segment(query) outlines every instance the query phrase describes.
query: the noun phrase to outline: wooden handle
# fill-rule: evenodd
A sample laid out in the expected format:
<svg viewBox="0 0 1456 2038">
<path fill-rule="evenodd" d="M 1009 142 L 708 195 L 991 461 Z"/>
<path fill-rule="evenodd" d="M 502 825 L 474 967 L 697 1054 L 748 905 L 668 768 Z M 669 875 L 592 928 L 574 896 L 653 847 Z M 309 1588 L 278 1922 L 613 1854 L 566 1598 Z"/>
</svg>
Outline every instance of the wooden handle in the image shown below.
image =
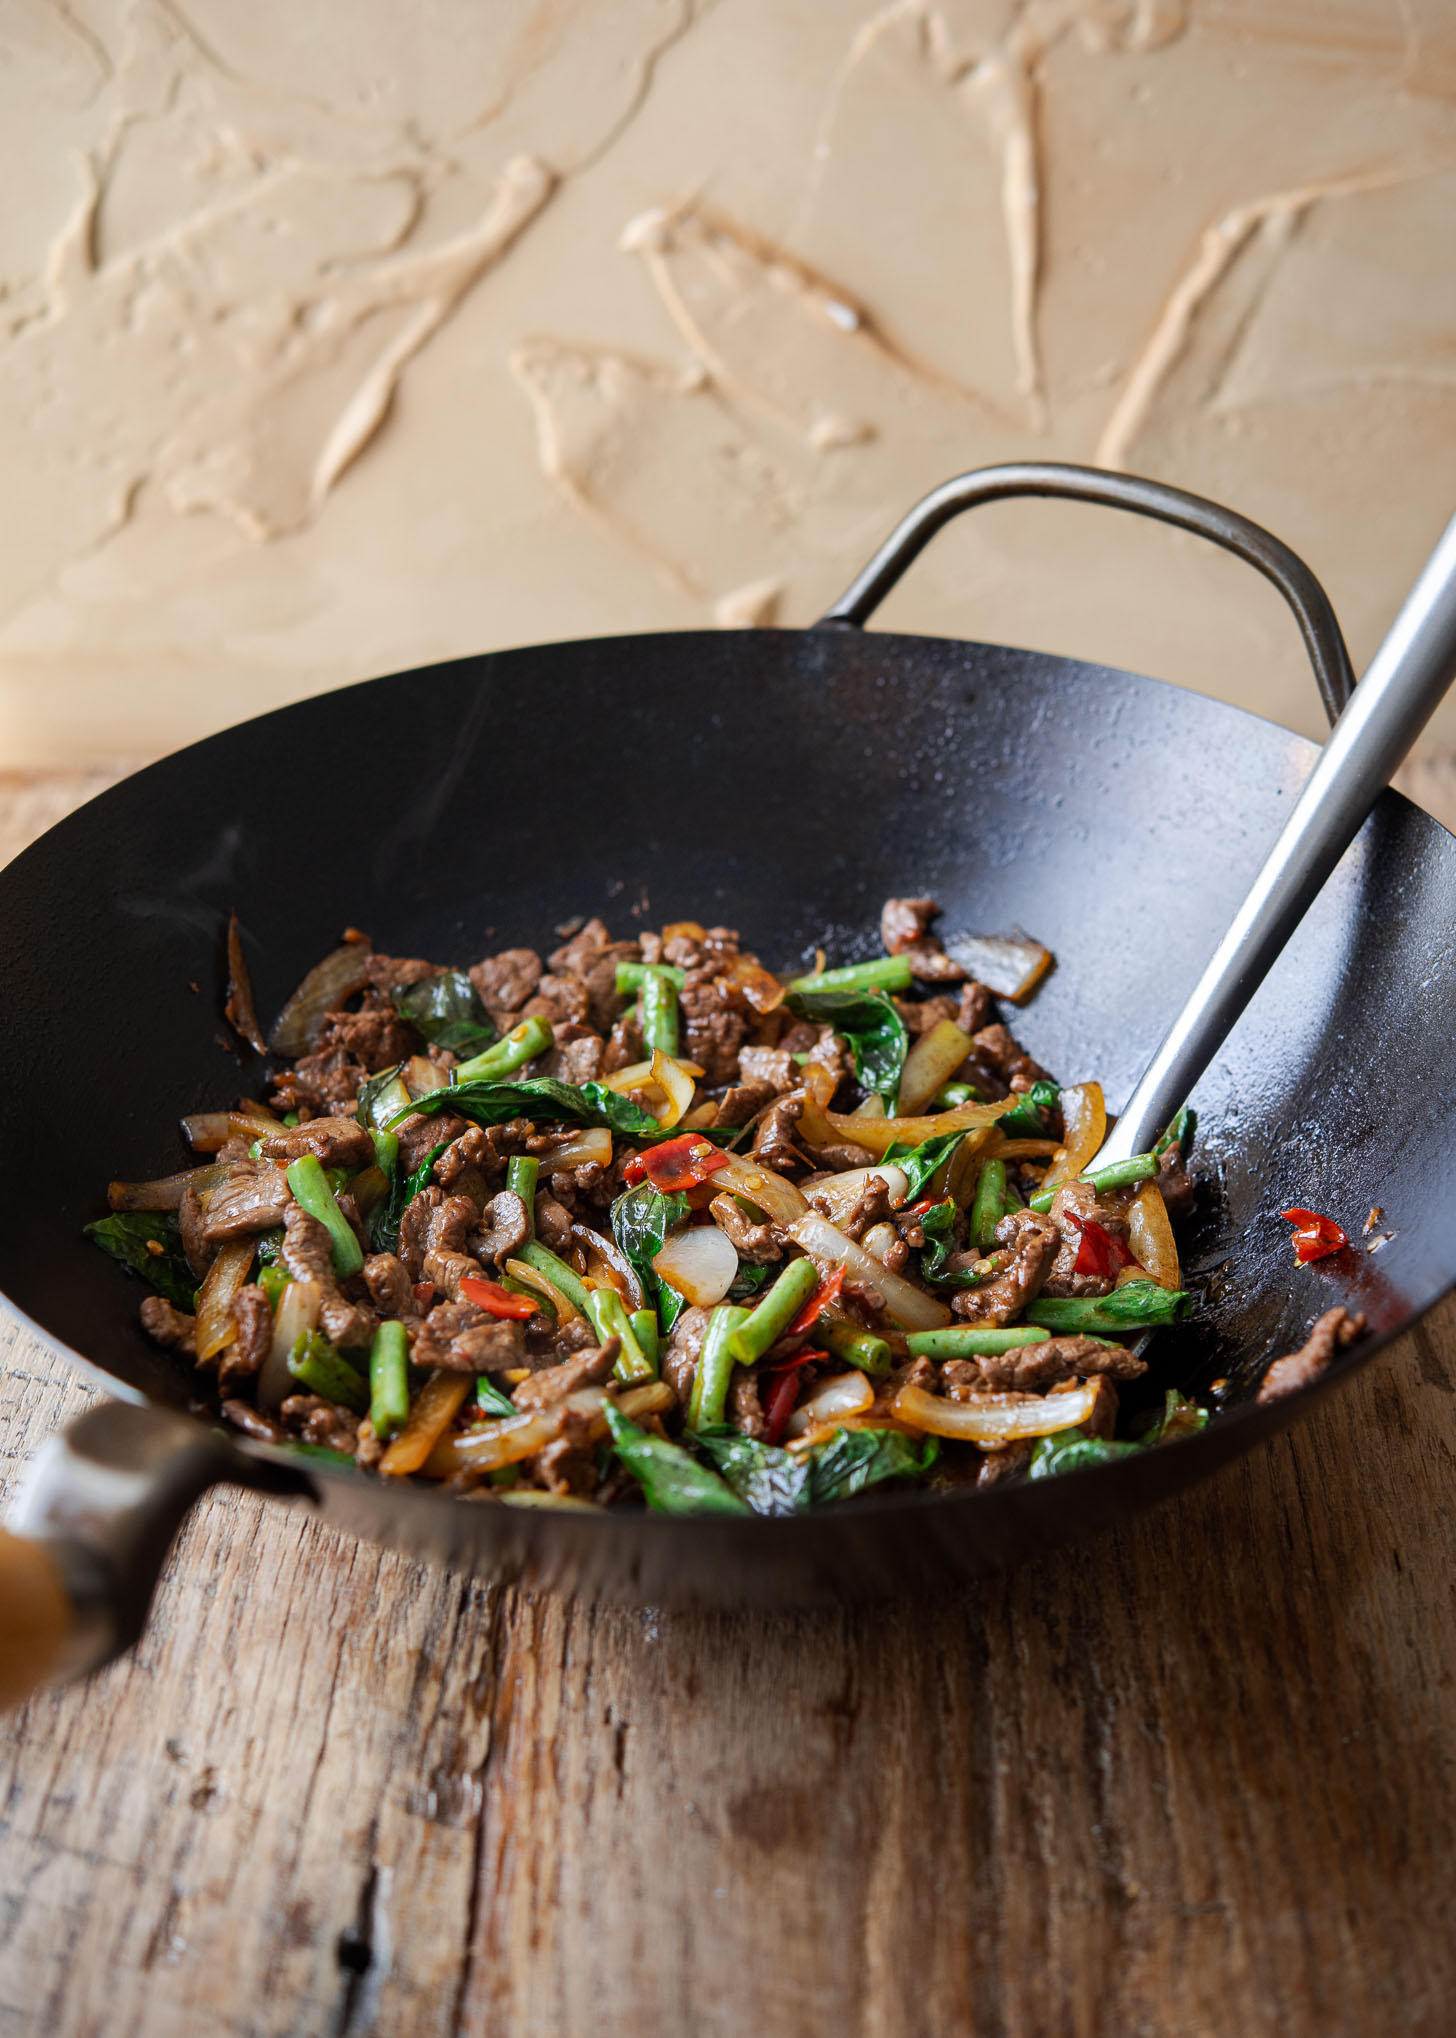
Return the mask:
<svg viewBox="0 0 1456 2038">
<path fill-rule="evenodd" d="M 58 1665 L 73 1619 L 73 1605 L 55 1556 L 43 1542 L 0 1530 L 0 1709 L 15 1706 L 43 1685 Z"/>
</svg>

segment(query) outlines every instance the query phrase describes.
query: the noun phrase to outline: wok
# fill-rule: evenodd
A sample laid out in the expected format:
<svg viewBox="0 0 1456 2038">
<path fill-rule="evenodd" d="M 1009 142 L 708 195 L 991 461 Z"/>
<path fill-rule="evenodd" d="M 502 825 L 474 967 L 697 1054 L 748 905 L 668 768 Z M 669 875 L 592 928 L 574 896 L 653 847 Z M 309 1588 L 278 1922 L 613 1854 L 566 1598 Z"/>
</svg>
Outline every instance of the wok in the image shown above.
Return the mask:
<svg viewBox="0 0 1456 2038">
<path fill-rule="evenodd" d="M 1146 1392 L 1213 1390 L 1221 1411 L 1199 1437 L 1055 1480 L 940 1496 L 893 1491 L 792 1520 L 586 1516 L 470 1504 L 227 1437 L 188 1406 L 195 1378 L 139 1332 L 136 1287 L 81 1237 L 110 1177 L 162 1174 L 182 1164 L 176 1118 L 261 1085 L 262 1065 L 221 1026 L 225 920 L 240 912 L 259 1010 L 269 1014 L 350 922 L 389 952 L 465 962 L 510 944 L 536 945 L 566 915 L 599 913 L 615 930 L 687 917 L 735 925 L 772 966 L 827 948 L 838 962 L 877 952 L 877 911 L 887 894 L 933 893 L 952 928 L 1030 928 L 1058 962 L 1015 1030 L 1063 1081 L 1096 1075 L 1114 1109 L 1125 1102 L 1242 898 L 1319 754 L 1315 745 L 1241 710 L 1129 672 L 1006 646 L 862 632 L 858 627 L 932 531 L 960 504 L 1006 494 L 1069 495 L 1170 520 L 1236 551 L 1276 583 L 1294 611 L 1332 716 L 1351 685 L 1338 625 L 1314 577 L 1277 541 L 1228 511 L 1153 483 L 1066 468 L 1016 467 L 965 478 L 926 499 L 828 617 L 807 630 L 665 634 L 521 648 L 382 678 L 249 720 L 143 770 L 69 817 L 0 874 L 0 1020 L 10 1071 L 0 1098 L 0 1287 L 12 1305 L 115 1399 L 38 1454 L 0 1568 L 14 1683 L 96 1664 L 136 1637 L 161 1557 L 187 1504 L 217 1479 L 290 1494 L 344 1529 L 492 1576 L 632 1601 L 795 1604 L 965 1577 L 1106 1524 L 1188 1485 L 1269 1437 L 1409 1326 L 1456 1281 L 1456 1152 L 1444 1122 L 1456 1081 L 1448 992 L 1456 901 L 1456 840 L 1397 793 L 1386 792 L 1197 1088 L 1199 1207 L 1183 1239 L 1195 1319 L 1155 1341 Z M 1253 1399 L 1262 1371 L 1335 1302 L 1365 1312 L 1369 1333 L 1313 1390 L 1262 1408 Z M 1351 1229 L 1355 1249 L 1297 1269 L 1279 1210 L 1293 1203 L 1331 1211 Z M 1361 1250 L 1360 1221 L 1378 1203 L 1392 1238 L 1377 1254 Z"/>
</svg>

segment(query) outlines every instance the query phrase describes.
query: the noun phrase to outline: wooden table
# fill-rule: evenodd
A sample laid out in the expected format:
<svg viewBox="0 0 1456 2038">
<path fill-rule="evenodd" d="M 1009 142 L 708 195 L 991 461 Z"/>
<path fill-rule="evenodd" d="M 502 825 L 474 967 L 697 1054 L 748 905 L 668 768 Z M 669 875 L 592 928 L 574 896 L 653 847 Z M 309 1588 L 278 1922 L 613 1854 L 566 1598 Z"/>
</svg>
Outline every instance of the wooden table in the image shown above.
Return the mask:
<svg viewBox="0 0 1456 2038">
<path fill-rule="evenodd" d="M 178 2034 L 735 2034 L 1194 2034 L 1449 2033 L 1456 2025 L 1456 1947 L 1449 1880 L 1456 1865 L 1456 1306 L 1450 1303 L 1291 1434 L 1160 1513 L 936 1606 L 769 1619 L 607 1611 L 518 1595 L 342 1540 L 281 1503 L 224 1492 L 200 1505 L 173 1553 L 146 1640 L 132 1658 L 1 1723 L 0 2033 L 149 2038 Z M 61 1364 L 11 1321 L 0 1323 L 0 1482 L 88 1397 Z"/>
</svg>

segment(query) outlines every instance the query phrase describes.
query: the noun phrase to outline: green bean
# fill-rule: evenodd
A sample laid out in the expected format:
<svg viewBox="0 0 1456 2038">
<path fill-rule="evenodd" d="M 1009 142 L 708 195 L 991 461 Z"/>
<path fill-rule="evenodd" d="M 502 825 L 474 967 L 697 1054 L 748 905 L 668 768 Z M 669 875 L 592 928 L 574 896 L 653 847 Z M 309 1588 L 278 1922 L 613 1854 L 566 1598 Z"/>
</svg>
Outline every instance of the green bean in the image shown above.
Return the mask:
<svg viewBox="0 0 1456 2038">
<path fill-rule="evenodd" d="M 652 1377 L 657 1377 L 659 1366 L 660 1331 L 656 1312 L 650 1308 L 629 1312 L 629 1321 L 638 1344 L 652 1368 Z"/>
<path fill-rule="evenodd" d="M 889 1371 L 892 1357 L 890 1345 L 885 1339 L 857 1324 L 851 1318 L 825 1312 L 815 1325 L 815 1336 L 821 1336 L 824 1344 L 830 1352 L 870 1376 L 879 1376 Z"/>
<path fill-rule="evenodd" d="M 588 1291 L 578 1275 L 552 1251 L 537 1239 L 532 1238 L 520 1247 L 515 1256 L 548 1278 L 552 1283 L 583 1315 L 587 1314 Z"/>
<path fill-rule="evenodd" d="M 285 1173 L 295 1200 L 308 1214 L 326 1226 L 331 1238 L 333 1268 L 340 1278 L 348 1278 L 363 1267 L 364 1255 L 357 1237 L 338 1206 L 334 1192 L 317 1157 L 307 1153 L 293 1161 Z"/>
<path fill-rule="evenodd" d="M 664 971 L 658 968 L 649 968 L 646 972 L 641 998 L 643 1041 L 649 1053 L 659 1050 L 670 1056 L 677 1056 L 679 1040 L 679 1017 L 677 989 Z"/>
<path fill-rule="evenodd" d="M 810 1258 L 798 1258 L 789 1263 L 730 1339 L 731 1355 L 738 1364 L 751 1365 L 761 1358 L 785 1331 L 820 1285 L 818 1269 Z"/>
<path fill-rule="evenodd" d="M 786 987 L 789 991 L 806 992 L 881 988 L 890 991 L 907 991 L 911 988 L 912 974 L 909 960 L 904 956 L 891 956 L 845 967 L 808 974 L 791 981 Z"/>
<path fill-rule="evenodd" d="M 360 1372 L 337 1352 L 321 1333 L 314 1331 L 299 1335 L 287 1361 L 289 1374 L 306 1390 L 332 1402 L 348 1407 L 357 1414 L 364 1415 L 369 1405 L 369 1388 Z"/>
<path fill-rule="evenodd" d="M 455 1086 L 474 1081 L 493 1081 L 511 1073 L 543 1052 L 554 1043 L 554 1034 L 550 1023 L 542 1017 L 534 1016 L 521 1022 L 479 1055 L 457 1067 L 455 1074 Z"/>
<path fill-rule="evenodd" d="M 915 1333 L 907 1336 L 906 1345 L 912 1356 L 942 1359 L 995 1356 L 1032 1344 L 1047 1341 L 1051 1334 L 1048 1330 L 1034 1327 L 1000 1328 L 983 1328 L 966 1325 Z"/>
<path fill-rule="evenodd" d="M 625 1384 L 638 1384 L 656 1378 L 656 1368 L 648 1360 L 636 1336 L 621 1297 L 610 1287 L 599 1287 L 586 1292 L 586 1314 L 602 1344 L 614 1337 L 620 1341 L 621 1351 L 614 1368 L 615 1376 Z"/>
<path fill-rule="evenodd" d="M 409 1410 L 408 1345 L 404 1323 L 388 1319 L 379 1325 L 372 1342 L 369 1367 L 370 1387 L 370 1420 L 376 1435 L 386 1443 L 407 1422 Z"/>
<path fill-rule="evenodd" d="M 1153 1155 L 1144 1153 L 1078 1177 L 1099 1191 L 1129 1186 L 1152 1178 L 1158 1171 L 1158 1163 Z M 1030 1199 L 1029 1208 L 1044 1214 L 1051 1210 L 1057 1188 L 1067 1184 L 1059 1184 L 1050 1189 L 1043 1189 Z"/>
<path fill-rule="evenodd" d="M 1006 1211 L 1006 1163 L 998 1158 L 990 1158 L 983 1163 L 978 1178 L 969 1220 L 970 1240 L 979 1251 L 988 1252 L 994 1244 L 996 1228 Z"/>
<path fill-rule="evenodd" d="M 506 1188 L 520 1198 L 525 1208 L 527 1222 L 534 1237 L 534 1203 L 540 1164 L 535 1156 L 516 1155 L 508 1160 L 506 1174 Z"/>
<path fill-rule="evenodd" d="M 1129 1283 L 1100 1298 L 1042 1298 L 1028 1307 L 1027 1319 L 1059 1335 L 1120 1333 L 1174 1323 L 1182 1314 L 1189 1299 L 1187 1291 L 1167 1290 L 1149 1281 Z"/>
<path fill-rule="evenodd" d="M 655 972 L 669 981 L 676 990 L 684 987 L 687 973 L 682 969 L 670 964 L 647 964 L 622 961 L 616 967 L 616 987 L 618 994 L 624 996 L 635 995 L 644 989 L 650 973 Z"/>
<path fill-rule="evenodd" d="M 729 1347 L 730 1337 L 748 1315 L 747 1309 L 734 1305 L 720 1304 L 712 1312 L 703 1342 L 690 1398 L 687 1428 L 697 1431 L 720 1424 L 724 1420 L 727 1392 L 735 1361 Z"/>
</svg>

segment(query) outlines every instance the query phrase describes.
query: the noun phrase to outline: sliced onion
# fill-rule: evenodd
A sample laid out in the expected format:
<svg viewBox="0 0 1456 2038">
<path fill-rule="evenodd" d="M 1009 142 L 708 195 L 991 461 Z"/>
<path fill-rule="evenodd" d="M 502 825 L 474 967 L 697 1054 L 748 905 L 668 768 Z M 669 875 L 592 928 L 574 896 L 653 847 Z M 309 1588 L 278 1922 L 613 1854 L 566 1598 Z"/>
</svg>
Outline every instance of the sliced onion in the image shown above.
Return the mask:
<svg viewBox="0 0 1456 2038">
<path fill-rule="evenodd" d="M 250 1238 L 224 1244 L 213 1261 L 198 1293 L 195 1329 L 196 1352 L 199 1363 L 207 1363 L 237 1338 L 237 1327 L 231 1315 L 232 1300 L 248 1278 L 256 1246 L 256 1239 Z"/>
<path fill-rule="evenodd" d="M 437 1370 L 431 1374 L 415 1397 L 405 1426 L 389 1445 L 380 1460 L 378 1470 L 386 1475 L 401 1476 L 422 1470 L 474 1385 L 473 1375 Z"/>
<path fill-rule="evenodd" d="M 606 1425 L 601 1413 L 607 1397 L 603 1388 L 589 1388 L 570 1394 L 551 1406 L 493 1422 L 449 1438 L 448 1470 L 469 1468 L 495 1470 L 530 1457 L 556 1439 L 573 1416 L 590 1419 L 579 1432 L 585 1442 L 605 1433 Z M 444 1452 L 433 1452 L 426 1470 L 440 1477 L 447 1468 Z M 471 1383 L 468 1376 L 463 1376 L 467 1390 Z"/>
<path fill-rule="evenodd" d="M 706 1129 L 717 1124 L 719 1115 L 719 1104 L 712 1100 L 707 1100 L 694 1108 L 689 1114 L 680 1121 L 680 1129 L 684 1131 Z"/>
<path fill-rule="evenodd" d="M 1077 1177 L 1095 1157 L 1105 1140 L 1107 1123 L 1104 1097 L 1100 1083 L 1088 1082 L 1061 1090 L 1059 1100 L 1064 1122 L 1064 1140 L 1043 1180 L 1043 1188 L 1053 1187 Z"/>
<path fill-rule="evenodd" d="M 580 1318 L 581 1313 L 565 1294 L 546 1276 L 526 1263 L 516 1259 L 506 1259 L 503 1271 L 522 1285 L 541 1295 L 552 1304 L 560 1324 Z"/>
<path fill-rule="evenodd" d="M 115 1182 L 109 1183 L 108 1198 L 112 1211 L 176 1211 L 180 1206 L 184 1195 L 189 1186 L 201 1196 L 219 1186 L 230 1174 L 231 1162 L 214 1162 L 167 1177 L 139 1183 Z"/>
<path fill-rule="evenodd" d="M 240 1136 L 253 1141 L 271 1132 L 282 1130 L 281 1122 L 264 1113 L 257 1117 L 250 1111 L 236 1110 L 227 1112 L 211 1112 L 191 1114 L 181 1120 L 182 1128 L 194 1150 L 205 1152 L 216 1151 L 229 1137 Z"/>
<path fill-rule="evenodd" d="M 306 1335 L 316 1327 L 321 1301 L 321 1289 L 315 1281 L 290 1281 L 281 1290 L 274 1320 L 272 1341 L 259 1372 L 257 1390 L 257 1406 L 266 1412 L 274 1412 L 295 1388 L 287 1363 L 298 1337 Z"/>
<path fill-rule="evenodd" d="M 810 1130 L 810 1112 L 802 1113 L 799 1125 L 812 1144 L 848 1143 L 861 1146 L 873 1153 L 882 1153 L 894 1142 L 912 1146 L 953 1131 L 966 1131 L 973 1137 L 977 1132 L 986 1133 L 998 1118 L 1022 1101 L 1015 1096 L 990 1104 L 967 1103 L 934 1115 L 871 1119 L 825 1111 L 821 1118 L 828 1135 Z"/>
<path fill-rule="evenodd" d="M 943 1327 L 951 1321 L 950 1308 L 888 1269 L 817 1213 L 810 1211 L 785 1228 L 802 1249 L 825 1267 L 843 1266 L 846 1276 L 876 1288 L 885 1298 L 886 1313 L 895 1324 L 912 1331 Z"/>
<path fill-rule="evenodd" d="M 746 1001 L 755 1012 L 764 1015 L 778 1008 L 785 996 L 785 986 L 752 957 L 737 954 L 727 963 L 722 972 L 723 977 L 741 991 Z"/>
<path fill-rule="evenodd" d="M 881 1222 L 869 1228 L 864 1234 L 860 1242 L 865 1250 L 883 1263 L 887 1263 L 888 1256 L 900 1243 L 899 1234 L 894 1225 L 888 1222 Z"/>
<path fill-rule="evenodd" d="M 709 1308 L 725 1296 L 738 1274 L 738 1254 L 729 1237 L 714 1224 L 688 1227 L 669 1238 L 655 1256 L 652 1265 L 657 1276 L 689 1303 Z"/>
<path fill-rule="evenodd" d="M 787 1434 L 796 1437 L 813 1428 L 858 1414 L 873 1404 L 874 1390 L 869 1379 L 861 1372 L 852 1370 L 823 1381 L 797 1406 L 788 1418 Z"/>
<path fill-rule="evenodd" d="M 784 1177 L 752 1159 L 736 1153 L 724 1153 L 722 1166 L 714 1171 L 711 1180 L 714 1194 L 729 1191 L 741 1196 L 761 1210 L 770 1221 L 782 1225 L 788 1225 L 808 1210 L 808 1204 L 801 1191 Z"/>
<path fill-rule="evenodd" d="M 619 1277 L 618 1283 L 635 1311 L 646 1306 L 640 1278 L 632 1263 L 614 1240 L 580 1223 L 572 1223 L 570 1236 L 585 1246 Z"/>
<path fill-rule="evenodd" d="M 1051 965 L 1054 957 L 1045 946 L 1018 930 L 1010 934 L 952 936 L 942 941 L 946 954 L 970 975 L 996 994 L 1020 1003 L 1028 996 Z"/>
<path fill-rule="evenodd" d="M 650 1061 L 632 1065 L 604 1078 L 605 1086 L 619 1094 L 633 1096 L 656 1120 L 659 1127 L 665 1130 L 676 1126 L 691 1108 L 697 1080 L 705 1073 L 699 1065 L 666 1055 L 660 1050 L 655 1050 Z"/>
<path fill-rule="evenodd" d="M 1129 1245 L 1136 1259 L 1157 1284 L 1166 1289 L 1177 1290 L 1182 1286 L 1177 1246 L 1161 1192 L 1155 1180 L 1140 1185 L 1128 1211 Z"/>
<path fill-rule="evenodd" d="M 610 1166 L 613 1157 L 612 1136 L 607 1127 L 584 1128 L 573 1134 L 557 1146 L 542 1152 L 538 1158 L 542 1175 L 586 1165 Z"/>
<path fill-rule="evenodd" d="M 887 1115 L 884 1099 L 879 1095 L 873 1093 L 863 1099 L 850 1115 L 859 1118 L 883 1118 Z"/>
<path fill-rule="evenodd" d="M 920 1035 L 907 1055 L 899 1087 L 898 1110 L 908 1116 L 920 1112 L 973 1050 L 972 1038 L 948 1018 L 939 1022 Z"/>
<path fill-rule="evenodd" d="M 601 1412 L 608 1397 L 599 1389 L 589 1389 L 533 1416 L 511 1417 L 459 1434 L 441 1434 L 422 1468 L 426 1476 L 445 1478 L 465 1468 L 514 1462 L 519 1458 L 499 1457 L 501 1432 L 509 1432 L 505 1445 L 517 1453 L 519 1428 L 529 1420 L 556 1417 L 559 1409 L 576 1403 L 592 1419 L 586 1433 L 588 1441 L 599 1441 L 606 1433 L 606 1418 Z M 667 1382 L 658 1379 L 624 1391 L 616 1398 L 616 1407 L 630 1420 L 664 1412 L 676 1406 L 676 1396 Z M 546 1441 L 551 1441 L 563 1425 L 559 1417 Z M 542 1493 L 541 1501 L 555 1497 Z"/>
<path fill-rule="evenodd" d="M 259 1054 L 267 1053 L 267 1043 L 262 1036 L 255 1010 L 250 978 L 242 945 L 238 916 L 235 912 L 230 914 L 227 935 L 228 981 L 225 1008 L 225 1016 L 239 1036 Z"/>
<path fill-rule="evenodd" d="M 992 1133 L 986 1149 L 986 1158 L 1021 1159 L 1045 1159 L 1058 1153 L 1061 1144 L 1058 1140 L 1047 1138 L 1007 1138 L 997 1128 Z"/>
<path fill-rule="evenodd" d="M 404 1065 L 403 1080 L 411 1100 L 430 1094 L 449 1085 L 449 1074 L 426 1056 L 415 1055 Z"/>
<path fill-rule="evenodd" d="M 1091 1417 L 1100 1387 L 1095 1379 L 1070 1389 L 1040 1397 L 1012 1394 L 982 1396 L 968 1402 L 950 1401 L 909 1385 L 901 1387 L 892 1404 L 892 1413 L 911 1428 L 992 1448 L 1020 1439 L 1038 1437 L 1076 1426 Z"/>
<path fill-rule="evenodd" d="M 275 1130 L 283 1129 L 282 1121 L 262 1104 L 253 1099 L 241 1098 L 235 1108 L 237 1113 L 260 1127 Z"/>
<path fill-rule="evenodd" d="M 397 1070 L 390 1080 L 373 1093 L 367 1108 L 371 1124 L 375 1130 L 382 1131 L 409 1109 L 414 1097 Z"/>
<path fill-rule="evenodd" d="M 273 1028 L 270 1044 L 275 1053 L 293 1058 L 316 1047 L 325 1013 L 338 1009 L 347 998 L 364 987 L 368 980 L 369 944 L 349 941 L 329 954 L 307 974 L 285 1005 Z"/>
<path fill-rule="evenodd" d="M 908 1191 L 908 1176 L 894 1163 L 883 1163 L 876 1167 L 850 1169 L 813 1184 L 815 1198 L 828 1206 L 828 1214 L 832 1222 L 841 1222 L 851 1213 L 864 1190 L 871 1181 L 877 1179 L 885 1185 L 891 1206 L 897 1208 L 903 1205 Z"/>
</svg>

